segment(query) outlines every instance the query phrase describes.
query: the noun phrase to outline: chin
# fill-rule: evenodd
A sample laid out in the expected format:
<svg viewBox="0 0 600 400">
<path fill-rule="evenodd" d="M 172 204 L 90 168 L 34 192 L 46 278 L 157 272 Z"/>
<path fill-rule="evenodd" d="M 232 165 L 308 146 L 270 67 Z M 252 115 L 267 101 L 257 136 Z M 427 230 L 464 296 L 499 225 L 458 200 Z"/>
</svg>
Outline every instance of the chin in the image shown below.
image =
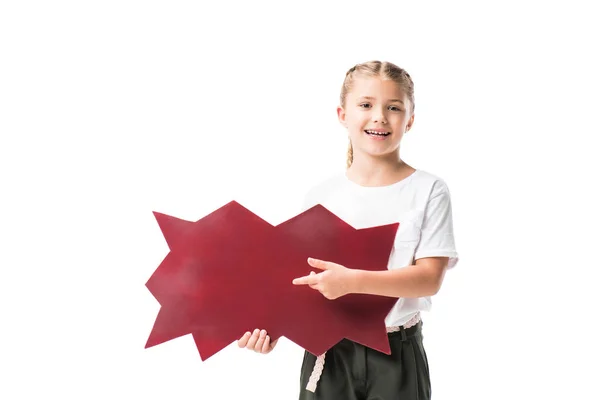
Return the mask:
<svg viewBox="0 0 600 400">
<path fill-rule="evenodd" d="M 388 156 L 392 155 L 397 152 L 397 148 L 395 149 L 387 149 L 383 150 L 379 149 L 362 149 L 362 152 L 366 155 L 372 157 L 381 157 Z"/>
</svg>

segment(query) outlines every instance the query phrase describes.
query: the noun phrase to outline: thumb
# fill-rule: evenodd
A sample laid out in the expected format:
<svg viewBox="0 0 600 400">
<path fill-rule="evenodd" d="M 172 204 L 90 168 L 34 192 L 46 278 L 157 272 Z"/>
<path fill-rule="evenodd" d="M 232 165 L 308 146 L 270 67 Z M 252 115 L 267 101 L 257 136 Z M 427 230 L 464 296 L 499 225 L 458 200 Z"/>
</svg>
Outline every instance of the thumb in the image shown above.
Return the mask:
<svg viewBox="0 0 600 400">
<path fill-rule="evenodd" d="M 310 258 L 308 258 L 308 263 L 313 267 L 318 269 L 325 270 L 327 269 L 328 263 L 322 260 Z"/>
</svg>

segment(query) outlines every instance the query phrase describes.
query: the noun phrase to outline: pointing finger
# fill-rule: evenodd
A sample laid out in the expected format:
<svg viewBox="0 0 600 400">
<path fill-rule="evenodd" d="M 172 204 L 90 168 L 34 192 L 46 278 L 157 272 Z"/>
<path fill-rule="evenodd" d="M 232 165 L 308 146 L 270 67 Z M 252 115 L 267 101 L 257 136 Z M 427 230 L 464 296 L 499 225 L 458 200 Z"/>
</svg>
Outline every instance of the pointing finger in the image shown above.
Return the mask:
<svg viewBox="0 0 600 400">
<path fill-rule="evenodd" d="M 294 279 L 292 283 L 295 285 L 313 285 L 317 283 L 318 283 L 318 275 L 313 272 L 312 271 L 309 275 L 302 277 Z"/>
</svg>

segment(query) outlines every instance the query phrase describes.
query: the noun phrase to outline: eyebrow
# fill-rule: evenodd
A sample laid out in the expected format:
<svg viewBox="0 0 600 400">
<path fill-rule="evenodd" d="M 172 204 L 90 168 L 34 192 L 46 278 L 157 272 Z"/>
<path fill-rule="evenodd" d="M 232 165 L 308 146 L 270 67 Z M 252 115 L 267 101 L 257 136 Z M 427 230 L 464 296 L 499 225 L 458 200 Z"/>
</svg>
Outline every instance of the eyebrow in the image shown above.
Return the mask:
<svg viewBox="0 0 600 400">
<path fill-rule="evenodd" d="M 375 98 L 370 96 L 362 96 L 358 99 L 360 100 L 361 99 L 375 100 Z M 402 104 L 404 104 L 405 103 L 401 100 L 397 99 L 391 99 L 388 101 L 393 102 L 398 102 Z"/>
</svg>

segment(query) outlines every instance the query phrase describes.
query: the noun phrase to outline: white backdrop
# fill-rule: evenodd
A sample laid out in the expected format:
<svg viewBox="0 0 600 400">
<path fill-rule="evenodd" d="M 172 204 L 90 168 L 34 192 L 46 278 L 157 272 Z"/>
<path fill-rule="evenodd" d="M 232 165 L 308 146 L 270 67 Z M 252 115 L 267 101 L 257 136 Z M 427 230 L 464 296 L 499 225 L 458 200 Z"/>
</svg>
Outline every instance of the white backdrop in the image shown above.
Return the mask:
<svg viewBox="0 0 600 400">
<path fill-rule="evenodd" d="M 160 306 L 143 285 L 168 251 L 152 210 L 195 221 L 234 198 L 275 225 L 295 215 L 308 187 L 345 167 L 346 137 L 334 114 L 345 71 L 356 63 L 373 59 L 389 60 L 407 69 L 416 83 L 416 117 L 414 127 L 402 143 L 402 155 L 409 164 L 441 176 L 449 185 L 453 200 L 456 239 L 461 261 L 447 277 L 431 313 L 425 314 L 425 345 L 430 361 L 434 399 L 600 398 L 596 380 L 598 345 L 596 285 L 599 211 L 597 150 L 599 69 L 595 39 L 600 33 L 592 10 L 574 2 L 418 2 L 272 2 L 171 2 L 125 1 L 5 1 L 0 6 L 0 165 L 2 218 L 0 224 L 0 399 L 182 399 L 297 399 L 302 350 L 285 338 L 268 357 L 229 347 L 203 364 L 189 335 L 147 350 L 143 348 Z"/>
</svg>

